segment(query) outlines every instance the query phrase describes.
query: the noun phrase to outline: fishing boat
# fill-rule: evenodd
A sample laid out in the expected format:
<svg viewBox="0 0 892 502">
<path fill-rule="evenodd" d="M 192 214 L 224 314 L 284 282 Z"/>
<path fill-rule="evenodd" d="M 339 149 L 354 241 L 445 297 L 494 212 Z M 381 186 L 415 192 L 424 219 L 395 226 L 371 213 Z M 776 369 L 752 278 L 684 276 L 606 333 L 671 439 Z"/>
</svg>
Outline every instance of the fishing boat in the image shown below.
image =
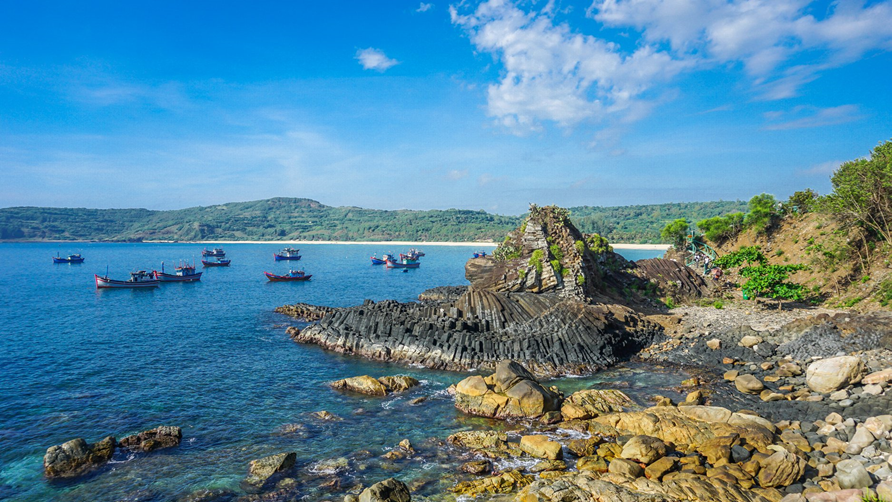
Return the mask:
<svg viewBox="0 0 892 502">
<path fill-rule="evenodd" d="M 267 272 L 264 272 L 269 281 L 274 282 L 299 281 L 305 281 L 310 279 L 313 275 L 307 275 L 304 271 L 300 270 L 290 270 L 288 274 L 282 275 L 278 275 Z"/>
<path fill-rule="evenodd" d="M 215 248 L 209 251 L 206 247 L 202 252 L 202 257 L 218 257 L 220 258 L 225 257 L 225 251 L 221 248 Z"/>
<path fill-rule="evenodd" d="M 385 264 L 389 260 L 395 260 L 393 253 L 386 253 L 379 259 L 376 254 L 371 257 L 371 261 L 373 265 L 380 265 Z"/>
<path fill-rule="evenodd" d="M 195 266 L 183 263 L 175 268 L 175 274 L 164 273 L 164 264 L 162 261 L 162 268 L 161 272 L 153 270 L 152 275 L 161 282 L 194 282 L 199 281 L 203 272 L 196 272 Z"/>
<path fill-rule="evenodd" d="M 53 258 L 53 262 L 57 264 L 60 263 L 83 263 L 86 259 L 79 254 L 72 254 L 65 257 L 57 256 Z"/>
<path fill-rule="evenodd" d="M 275 261 L 290 260 L 300 260 L 301 256 L 299 253 L 299 249 L 295 249 L 290 247 L 285 247 L 282 251 L 278 253 L 274 253 Z"/>
<path fill-rule="evenodd" d="M 204 267 L 225 267 L 230 265 L 231 260 L 225 259 L 221 257 L 215 257 L 215 261 L 202 259 L 201 262 Z"/>
<path fill-rule="evenodd" d="M 416 260 L 411 260 L 407 258 L 402 258 L 398 261 L 391 258 L 387 260 L 385 265 L 387 269 L 396 268 L 401 268 L 405 269 L 414 268 L 420 268 L 420 263 Z"/>
<path fill-rule="evenodd" d="M 486 251 L 477 251 L 479 252 L 474 252 L 473 257 L 476 258 L 483 258 L 487 256 L 487 255 Z"/>
<path fill-rule="evenodd" d="M 94 274 L 97 289 L 126 288 L 154 288 L 159 286 L 160 281 L 153 278 L 153 276 L 145 271 L 130 272 L 130 278 L 124 281 L 109 279 L 107 272 L 105 276 L 101 276 Z"/>
<path fill-rule="evenodd" d="M 414 256 L 416 259 L 425 256 L 425 253 L 420 250 L 413 248 L 411 248 L 408 253 L 410 256 Z"/>
</svg>

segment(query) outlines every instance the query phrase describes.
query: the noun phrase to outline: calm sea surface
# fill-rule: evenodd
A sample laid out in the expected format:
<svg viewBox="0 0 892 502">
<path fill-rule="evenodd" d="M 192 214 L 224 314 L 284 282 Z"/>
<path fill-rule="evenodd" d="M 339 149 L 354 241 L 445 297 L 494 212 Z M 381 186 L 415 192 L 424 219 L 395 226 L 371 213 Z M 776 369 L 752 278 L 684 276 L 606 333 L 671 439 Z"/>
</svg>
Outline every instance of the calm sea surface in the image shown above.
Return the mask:
<svg viewBox="0 0 892 502">
<path fill-rule="evenodd" d="M 456 412 L 444 390 L 464 375 L 369 362 L 290 342 L 284 328 L 296 322 L 271 311 L 278 305 L 300 302 L 334 306 L 355 305 L 366 299 L 411 301 L 430 286 L 467 284 L 462 269 L 474 248 L 428 246 L 420 269 L 404 273 L 370 265 L 369 255 L 402 250 L 370 245 L 303 245 L 299 262 L 274 262 L 273 254 L 281 245 L 231 244 L 224 246 L 232 267 L 206 269 L 199 284 L 166 284 L 155 290 L 95 290 L 94 272 L 124 279 L 131 270 L 171 268 L 178 260 L 200 261 L 201 244 L 1 244 L 0 253 L 0 415 L 0 500 L 136 501 L 175 500 L 201 488 L 237 491 L 251 459 L 285 451 L 297 451 L 300 493 L 310 501 L 326 497 L 327 493 L 396 476 L 411 484 L 419 496 L 438 493 L 455 483 L 455 465 L 434 442 L 460 429 L 506 426 Z M 118 438 L 160 425 L 182 426 L 185 437 L 181 447 L 146 455 L 117 455 L 107 468 L 74 482 L 47 482 L 42 476 L 42 457 L 47 447 L 81 436 L 91 443 L 111 434 Z M 637 398 L 677 384 L 685 376 L 628 366 L 586 378 L 557 381 L 565 392 L 615 382 Z M 339 393 L 326 386 L 331 380 L 360 375 L 412 374 L 424 383 L 404 395 L 376 399 Z M 298 266 L 314 276 L 306 283 L 268 283 L 262 271 L 281 273 Z M 405 438 L 416 444 L 420 454 L 408 460 L 383 461 L 379 458 Z M 87 261 L 79 265 L 54 265 L 50 257 L 81 251 Z M 336 414 L 342 421 L 320 421 L 309 414 L 323 409 Z M 622 251 L 629 260 L 654 257 L 658 251 Z M 409 405 L 409 399 L 429 396 L 421 405 Z"/>
</svg>

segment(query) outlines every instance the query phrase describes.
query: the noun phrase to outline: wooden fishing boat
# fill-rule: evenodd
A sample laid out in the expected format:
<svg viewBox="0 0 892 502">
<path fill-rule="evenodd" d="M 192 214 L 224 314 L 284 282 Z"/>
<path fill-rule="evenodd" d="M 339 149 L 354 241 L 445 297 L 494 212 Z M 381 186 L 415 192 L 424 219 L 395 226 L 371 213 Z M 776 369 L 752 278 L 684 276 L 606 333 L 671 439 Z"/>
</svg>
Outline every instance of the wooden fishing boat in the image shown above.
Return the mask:
<svg viewBox="0 0 892 502">
<path fill-rule="evenodd" d="M 161 282 L 194 282 L 199 281 L 203 272 L 196 272 L 196 269 L 194 265 L 182 264 L 176 267 L 174 274 L 164 273 L 164 265 L 162 261 L 162 271 L 153 271 L 152 273 L 153 277 Z"/>
<path fill-rule="evenodd" d="M 274 282 L 299 281 L 305 281 L 310 279 L 312 275 L 305 274 L 305 272 L 301 270 L 296 271 L 291 269 L 288 274 L 282 275 L 278 275 L 267 272 L 264 272 L 269 281 Z"/>
<path fill-rule="evenodd" d="M 225 267 L 230 265 L 231 260 L 220 258 L 222 257 L 216 257 L 214 261 L 202 259 L 201 262 L 204 267 Z"/>
<path fill-rule="evenodd" d="M 486 251 L 481 251 L 477 252 L 474 252 L 473 257 L 476 258 L 482 258 L 487 256 L 487 255 Z"/>
<path fill-rule="evenodd" d="M 53 258 L 53 262 L 57 264 L 60 263 L 83 263 L 86 259 L 79 254 L 72 254 L 65 257 L 57 256 Z"/>
<path fill-rule="evenodd" d="M 209 251 L 206 247 L 202 252 L 202 257 L 225 257 L 225 251 L 221 248 L 215 248 Z"/>
<path fill-rule="evenodd" d="M 299 253 L 299 249 L 295 249 L 290 247 L 285 247 L 282 251 L 278 253 L 274 253 L 275 261 L 290 260 L 300 260 L 301 256 Z"/>
<path fill-rule="evenodd" d="M 128 289 L 141 288 L 154 288 L 159 286 L 160 281 L 151 277 L 153 276 L 145 271 L 130 272 L 130 278 L 124 281 L 111 279 L 107 276 L 101 276 L 94 274 L 97 289 L 130 288 Z"/>
<path fill-rule="evenodd" d="M 406 258 L 402 258 L 398 261 L 389 258 L 385 263 L 386 268 L 404 268 L 402 269 L 419 268 L 421 264 L 416 260 L 411 260 Z"/>
<path fill-rule="evenodd" d="M 370 258 L 373 265 L 382 265 L 386 263 L 386 259 L 380 259 L 375 255 L 371 256 Z"/>
</svg>

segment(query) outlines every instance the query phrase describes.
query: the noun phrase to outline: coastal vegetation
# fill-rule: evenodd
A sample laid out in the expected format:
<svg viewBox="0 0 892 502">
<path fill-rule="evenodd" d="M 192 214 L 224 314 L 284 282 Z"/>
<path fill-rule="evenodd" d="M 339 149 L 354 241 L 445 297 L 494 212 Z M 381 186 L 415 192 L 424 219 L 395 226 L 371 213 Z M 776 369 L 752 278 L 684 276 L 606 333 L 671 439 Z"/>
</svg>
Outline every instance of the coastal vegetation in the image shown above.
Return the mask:
<svg viewBox="0 0 892 502">
<path fill-rule="evenodd" d="M 747 211 L 715 216 L 698 221 L 695 226 L 686 225 L 688 220 L 676 220 L 664 226 L 660 235 L 679 249 L 685 248 L 687 235 L 697 232 L 723 255 L 715 264 L 726 270 L 740 267 L 733 279 L 743 283 L 742 290 L 777 299 L 807 300 L 813 303 L 865 309 L 888 306 L 892 297 L 890 262 L 892 258 L 892 141 L 886 141 L 871 150 L 868 156 L 843 163 L 831 176 L 832 192 L 823 196 L 809 188 L 796 192 L 785 201 L 779 202 L 772 195 L 764 193 L 753 197 L 747 205 Z M 791 263 L 791 257 L 804 257 L 805 264 Z"/>
<path fill-rule="evenodd" d="M 331 207 L 310 199 L 292 198 L 274 198 L 258 201 L 242 202 L 174 210 L 13 207 L 0 209 L 0 240 L 30 241 L 55 240 L 134 242 L 143 241 L 290 240 L 378 241 L 385 240 L 440 241 L 499 241 L 524 220 L 525 216 L 503 216 L 486 212 L 454 209 L 421 211 L 407 210 L 386 211 L 351 207 Z M 740 210 L 744 202 L 714 202 L 605 207 L 580 206 L 572 209 L 566 214 L 584 233 L 597 234 L 613 242 L 650 243 L 661 242 L 660 229 L 668 222 L 682 217 L 692 221 Z"/>
</svg>

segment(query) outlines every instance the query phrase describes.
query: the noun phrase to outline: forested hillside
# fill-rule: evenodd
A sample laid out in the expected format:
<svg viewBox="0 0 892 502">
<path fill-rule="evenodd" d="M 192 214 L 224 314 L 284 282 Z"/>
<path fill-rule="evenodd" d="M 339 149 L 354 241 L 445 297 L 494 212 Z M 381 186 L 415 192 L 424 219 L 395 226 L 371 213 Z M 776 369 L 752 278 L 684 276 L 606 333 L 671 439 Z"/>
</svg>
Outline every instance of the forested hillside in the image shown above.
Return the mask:
<svg viewBox="0 0 892 502">
<path fill-rule="evenodd" d="M 504 216 L 471 210 L 388 211 L 348 207 L 331 207 L 310 199 L 274 198 L 265 200 L 163 211 L 140 209 L 100 209 L 17 207 L 0 209 L 0 240 L 68 240 L 123 241 L 166 240 L 174 241 L 225 240 L 335 240 L 344 241 L 371 240 L 457 241 L 500 240 L 521 222 L 523 216 Z M 712 202 L 613 207 L 577 207 L 571 209 L 571 217 L 582 232 L 602 234 L 613 242 L 660 242 L 660 229 L 675 218 L 687 218 L 693 220 L 727 214 L 745 208 L 745 202 Z"/>
</svg>

